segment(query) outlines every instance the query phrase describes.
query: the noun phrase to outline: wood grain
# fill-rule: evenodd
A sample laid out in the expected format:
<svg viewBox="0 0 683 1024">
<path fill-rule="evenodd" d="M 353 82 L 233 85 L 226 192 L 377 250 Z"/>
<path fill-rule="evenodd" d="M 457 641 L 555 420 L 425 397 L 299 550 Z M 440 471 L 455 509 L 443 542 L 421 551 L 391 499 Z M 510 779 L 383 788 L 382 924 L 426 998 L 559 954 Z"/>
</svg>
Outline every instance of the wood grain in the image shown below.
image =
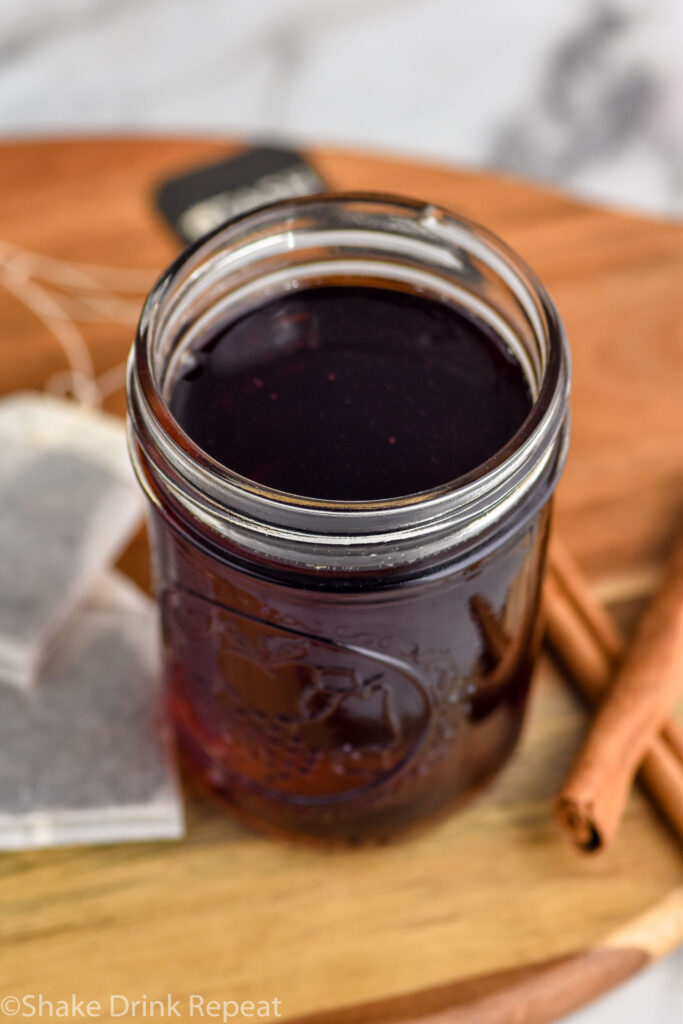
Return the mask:
<svg viewBox="0 0 683 1024">
<path fill-rule="evenodd" d="M 669 896 L 683 880 L 677 847 L 641 795 L 632 795 L 615 849 L 591 862 L 576 857 L 556 832 L 550 816 L 550 798 L 570 762 L 584 727 L 583 714 L 549 662 L 542 660 L 525 737 L 509 769 L 474 807 L 423 834 L 393 846 L 368 851 L 320 852 L 261 839 L 220 814 L 204 797 L 188 791 L 189 830 L 185 842 L 37 852 L 0 856 L 0 990 L 20 995 L 38 988 L 53 1000 L 71 994 L 105 1000 L 112 991 L 135 998 L 196 993 L 216 999 L 282 999 L 285 1017 L 342 1022 L 408 1019 L 433 1014 L 432 1023 L 546 1022 L 615 983 L 679 941 Z M 500 233 L 527 258 L 548 285 L 565 321 L 574 356 L 573 442 L 570 460 L 558 494 L 557 517 L 565 538 L 594 579 L 615 582 L 655 578 L 681 508 L 681 230 L 670 225 L 606 213 L 525 184 L 425 165 L 325 150 L 310 154 L 323 175 L 334 187 L 380 189 L 418 195 L 467 213 Z M 154 184 L 166 175 L 228 150 L 224 141 L 104 139 L 0 146 L 0 240 L 62 259 L 149 270 L 151 279 L 177 252 L 177 244 L 156 217 L 150 199 Z M 25 306 L 0 289 L 0 392 L 41 385 L 65 364 L 59 348 Z M 130 347 L 132 325 L 95 322 L 83 326 L 98 372 L 117 365 Z M 142 535 L 121 562 L 133 576 L 146 580 L 146 545 Z M 121 414 L 125 401 L 119 390 L 106 405 Z M 529 1006 L 528 1016 L 513 1015 L 513 1006 Z"/>
</svg>

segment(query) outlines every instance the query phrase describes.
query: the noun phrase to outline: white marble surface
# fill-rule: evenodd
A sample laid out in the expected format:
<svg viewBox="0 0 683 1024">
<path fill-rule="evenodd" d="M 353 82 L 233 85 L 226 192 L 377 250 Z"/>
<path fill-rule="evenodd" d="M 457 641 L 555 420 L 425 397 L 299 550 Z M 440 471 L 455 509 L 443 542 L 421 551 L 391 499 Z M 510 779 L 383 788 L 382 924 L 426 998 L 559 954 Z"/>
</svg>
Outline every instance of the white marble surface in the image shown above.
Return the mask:
<svg viewBox="0 0 683 1024">
<path fill-rule="evenodd" d="M 0 0 L 0 134 L 7 136 L 52 132 L 190 130 L 358 145 L 500 169 L 547 181 L 602 202 L 666 216 L 681 213 L 683 189 L 682 99 L 683 5 L 679 0 L 469 0 L 185 0 Z M 680 951 L 570 1019 L 571 1024 L 680 1024 L 683 1019 L 683 955 Z"/>
<path fill-rule="evenodd" d="M 677 951 L 582 1010 L 562 1019 L 562 1024 L 680 1024 L 683 1019 L 683 948 Z"/>
<path fill-rule="evenodd" d="M 442 0 L 0 0 L 0 134 L 128 128 L 210 130 L 364 145 L 504 169 L 558 184 L 601 201 L 666 215 L 681 211 L 683 188 L 682 88 L 683 6 L 680 0 Z"/>
</svg>

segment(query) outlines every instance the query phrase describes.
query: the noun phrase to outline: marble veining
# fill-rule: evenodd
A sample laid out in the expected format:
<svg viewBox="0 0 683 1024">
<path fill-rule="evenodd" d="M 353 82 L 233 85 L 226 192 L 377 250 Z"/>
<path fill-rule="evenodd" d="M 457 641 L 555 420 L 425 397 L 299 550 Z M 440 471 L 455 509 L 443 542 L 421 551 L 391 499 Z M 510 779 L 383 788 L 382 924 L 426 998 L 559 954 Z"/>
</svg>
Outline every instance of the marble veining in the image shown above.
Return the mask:
<svg viewBox="0 0 683 1024">
<path fill-rule="evenodd" d="M 664 213 L 669 202 L 671 213 L 679 212 L 683 180 L 682 125 L 675 115 L 675 82 L 663 77 L 654 52 L 638 45 L 640 22 L 628 13 L 624 4 L 598 4 L 575 30 L 560 40 L 546 64 L 534 101 L 498 131 L 489 154 L 490 165 L 570 187 L 584 181 L 592 168 L 596 184 L 601 172 L 612 168 L 616 187 L 605 199 L 620 200 L 619 177 L 637 171 L 637 154 L 647 152 L 653 164 L 650 181 L 639 181 L 646 208 L 658 194 Z M 637 182 L 631 182 L 635 199 Z"/>
</svg>

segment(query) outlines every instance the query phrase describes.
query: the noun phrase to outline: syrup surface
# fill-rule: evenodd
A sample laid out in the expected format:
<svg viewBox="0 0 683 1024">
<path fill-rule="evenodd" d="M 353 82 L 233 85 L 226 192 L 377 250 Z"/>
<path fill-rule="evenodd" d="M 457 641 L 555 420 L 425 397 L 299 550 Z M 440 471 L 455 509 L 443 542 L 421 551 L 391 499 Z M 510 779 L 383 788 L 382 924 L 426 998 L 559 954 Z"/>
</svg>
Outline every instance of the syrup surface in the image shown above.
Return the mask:
<svg viewBox="0 0 683 1024">
<path fill-rule="evenodd" d="M 169 408 L 180 425 L 196 444 L 224 466 L 253 481 L 293 494 L 329 500 L 378 500 L 417 493 L 443 485 L 479 467 L 502 448 L 520 428 L 532 405 L 529 387 L 519 363 L 490 329 L 449 305 L 418 294 L 367 286 L 334 285 L 309 289 L 274 299 L 229 324 L 188 355 L 173 387 Z"/>
</svg>

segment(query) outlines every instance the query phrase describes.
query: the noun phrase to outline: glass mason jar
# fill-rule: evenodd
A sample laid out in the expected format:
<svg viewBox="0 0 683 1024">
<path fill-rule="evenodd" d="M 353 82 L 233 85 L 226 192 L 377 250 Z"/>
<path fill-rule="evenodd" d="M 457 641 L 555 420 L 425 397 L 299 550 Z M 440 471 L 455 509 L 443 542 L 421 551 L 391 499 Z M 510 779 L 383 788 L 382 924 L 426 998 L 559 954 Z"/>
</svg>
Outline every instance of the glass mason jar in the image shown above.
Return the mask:
<svg viewBox="0 0 683 1024">
<path fill-rule="evenodd" d="M 538 609 L 552 494 L 563 465 L 568 441 L 569 357 L 560 320 L 544 288 L 519 258 L 489 231 L 432 205 L 380 194 L 336 194 L 279 202 L 239 217 L 184 252 L 159 281 L 145 303 L 128 373 L 130 447 L 136 472 L 149 500 L 154 579 L 161 614 L 167 693 L 182 755 L 204 782 L 242 819 L 266 831 L 329 841 L 381 840 L 459 804 L 490 780 L 508 758 L 520 732 L 538 634 Z M 169 398 L 183 357 L 213 329 L 294 288 L 349 282 L 414 291 L 454 305 L 488 324 L 516 357 L 527 378 L 534 403 L 522 427 L 497 454 L 471 473 L 429 491 L 379 501 L 330 501 L 275 491 L 238 475 L 197 447 L 169 413 Z"/>
</svg>

